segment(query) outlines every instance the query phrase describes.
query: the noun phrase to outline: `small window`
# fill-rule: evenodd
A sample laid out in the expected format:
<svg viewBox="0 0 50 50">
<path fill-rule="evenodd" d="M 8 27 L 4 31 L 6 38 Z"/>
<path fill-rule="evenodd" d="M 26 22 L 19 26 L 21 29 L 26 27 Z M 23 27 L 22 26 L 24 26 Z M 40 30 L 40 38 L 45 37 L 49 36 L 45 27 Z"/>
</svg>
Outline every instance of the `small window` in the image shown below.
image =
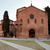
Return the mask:
<svg viewBox="0 0 50 50">
<path fill-rule="evenodd" d="M 16 25 L 18 25 L 17 23 Z"/>
<path fill-rule="evenodd" d="M 41 23 L 43 23 L 43 19 L 41 19 Z"/>
<path fill-rule="evenodd" d="M 33 19 L 35 17 L 32 15 L 30 15 L 30 18 Z"/>
<path fill-rule="evenodd" d="M 35 20 L 35 24 L 37 22 L 36 18 Z"/>
<path fill-rule="evenodd" d="M 22 25 L 21 23 L 20 25 Z"/>
<path fill-rule="evenodd" d="M 29 19 L 27 19 L 27 23 L 29 23 Z"/>
<path fill-rule="evenodd" d="M 22 21 L 22 20 L 23 19 L 19 20 Z"/>
</svg>

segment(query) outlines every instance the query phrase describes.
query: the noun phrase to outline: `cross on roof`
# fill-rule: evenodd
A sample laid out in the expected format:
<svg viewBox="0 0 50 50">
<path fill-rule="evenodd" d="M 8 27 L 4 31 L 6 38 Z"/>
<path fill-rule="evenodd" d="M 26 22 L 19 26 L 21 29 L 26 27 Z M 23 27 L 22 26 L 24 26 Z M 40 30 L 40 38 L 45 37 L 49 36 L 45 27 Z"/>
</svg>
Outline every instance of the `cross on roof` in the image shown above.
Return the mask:
<svg viewBox="0 0 50 50">
<path fill-rule="evenodd" d="M 32 0 L 31 1 L 31 7 L 32 5 Z"/>
</svg>

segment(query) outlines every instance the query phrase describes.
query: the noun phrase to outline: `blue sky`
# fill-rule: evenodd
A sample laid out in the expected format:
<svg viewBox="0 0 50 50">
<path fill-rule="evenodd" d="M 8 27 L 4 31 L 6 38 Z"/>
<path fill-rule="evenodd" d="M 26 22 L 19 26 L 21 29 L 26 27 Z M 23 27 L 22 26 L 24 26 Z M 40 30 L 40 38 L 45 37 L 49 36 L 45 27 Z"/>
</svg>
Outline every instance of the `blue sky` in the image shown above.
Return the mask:
<svg viewBox="0 0 50 50">
<path fill-rule="evenodd" d="M 26 7 L 30 6 L 31 2 L 31 0 L 0 0 L 0 20 L 4 19 L 3 18 L 4 11 L 7 10 L 9 15 L 9 17 L 10 19 L 15 21 L 16 19 L 16 11 L 17 9 L 25 6 Z M 42 10 L 44 10 L 44 7 L 49 6 L 50 8 L 50 0 L 32 0 L 32 2 L 33 6 L 34 6 Z"/>
</svg>

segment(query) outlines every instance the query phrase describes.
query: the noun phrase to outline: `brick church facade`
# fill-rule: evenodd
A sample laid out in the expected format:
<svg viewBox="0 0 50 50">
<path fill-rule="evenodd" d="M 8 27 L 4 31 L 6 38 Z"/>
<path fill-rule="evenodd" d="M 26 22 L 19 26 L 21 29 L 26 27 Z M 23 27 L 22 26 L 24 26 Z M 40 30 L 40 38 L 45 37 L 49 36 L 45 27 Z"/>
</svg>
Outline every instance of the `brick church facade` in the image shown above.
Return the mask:
<svg viewBox="0 0 50 50">
<path fill-rule="evenodd" d="M 16 14 L 16 19 L 18 20 L 14 21 L 14 26 L 16 29 L 15 33 L 16 37 L 23 38 L 48 38 L 49 37 L 48 32 L 48 17 L 47 12 L 41 10 L 35 7 L 31 4 L 32 5 L 28 7 L 24 7 L 17 9 Z M 1 24 L 0 25 L 2 28 Z M 1 31 L 2 31 L 2 30 L 1 29 Z"/>
<path fill-rule="evenodd" d="M 48 38 L 48 16 L 46 12 L 39 9 L 33 6 L 32 7 L 32 3 L 31 6 L 27 7 L 24 7 L 17 9 L 16 16 L 17 21 L 14 22 L 15 26 L 17 29 L 16 33 L 16 37 L 25 38 Z"/>
</svg>

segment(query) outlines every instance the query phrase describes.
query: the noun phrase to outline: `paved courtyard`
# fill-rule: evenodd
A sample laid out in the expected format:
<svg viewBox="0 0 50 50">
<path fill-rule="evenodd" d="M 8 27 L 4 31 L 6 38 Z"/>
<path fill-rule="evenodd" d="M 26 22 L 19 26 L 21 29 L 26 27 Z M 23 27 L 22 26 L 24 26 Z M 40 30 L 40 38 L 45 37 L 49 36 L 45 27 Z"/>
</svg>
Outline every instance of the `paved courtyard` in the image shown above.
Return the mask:
<svg viewBox="0 0 50 50">
<path fill-rule="evenodd" d="M 17 49 L 22 50 L 36 50 L 28 47 L 23 46 L 13 43 L 2 40 L 2 39 L 15 40 L 27 40 L 34 41 L 40 45 L 47 50 L 50 50 L 50 45 L 47 44 L 42 42 L 43 41 L 50 41 L 50 39 L 42 38 L 44 39 L 40 38 L 39 39 L 35 38 L 26 38 L 28 39 L 22 38 L 2 38 L 4 37 L 0 38 L 0 42 L 2 42 L 11 46 Z"/>
</svg>

